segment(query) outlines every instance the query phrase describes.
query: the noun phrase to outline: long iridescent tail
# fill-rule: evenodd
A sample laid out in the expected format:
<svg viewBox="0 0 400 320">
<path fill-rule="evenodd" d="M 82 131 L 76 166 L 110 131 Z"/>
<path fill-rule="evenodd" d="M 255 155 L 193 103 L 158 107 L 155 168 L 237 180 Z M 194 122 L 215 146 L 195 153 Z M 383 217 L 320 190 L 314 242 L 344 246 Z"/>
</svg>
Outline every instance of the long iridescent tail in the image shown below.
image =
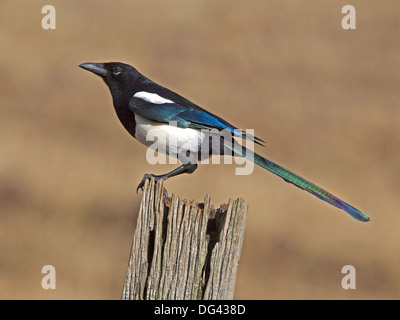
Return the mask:
<svg viewBox="0 0 400 320">
<path fill-rule="evenodd" d="M 312 194 L 330 204 L 343 210 L 359 221 L 366 222 L 371 219 L 366 215 L 357 209 L 328 192 L 323 189 L 275 163 L 256 153 L 250 152 L 243 146 L 242 151 L 237 150 L 236 148 L 228 147 L 238 154 L 245 157 L 265 169 L 280 177 L 286 181 Z"/>
</svg>

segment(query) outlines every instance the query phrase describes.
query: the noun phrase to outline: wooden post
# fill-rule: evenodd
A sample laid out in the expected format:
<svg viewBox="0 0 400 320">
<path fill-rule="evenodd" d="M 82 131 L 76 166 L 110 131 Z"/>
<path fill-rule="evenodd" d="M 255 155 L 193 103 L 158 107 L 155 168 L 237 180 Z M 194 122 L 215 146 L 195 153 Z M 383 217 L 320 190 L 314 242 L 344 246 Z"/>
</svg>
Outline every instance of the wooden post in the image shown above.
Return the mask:
<svg viewBox="0 0 400 320">
<path fill-rule="evenodd" d="M 133 240 L 131 253 L 127 270 L 122 295 L 122 300 L 170 300 L 233 299 L 237 270 L 242 246 L 248 208 L 248 204 L 242 199 L 231 200 L 216 210 L 210 203 L 210 198 L 207 194 L 203 203 L 196 203 L 192 201 L 182 200 L 174 194 L 163 202 L 164 192 L 163 181 L 146 180 L 143 192 L 137 221 L 137 225 Z"/>
</svg>

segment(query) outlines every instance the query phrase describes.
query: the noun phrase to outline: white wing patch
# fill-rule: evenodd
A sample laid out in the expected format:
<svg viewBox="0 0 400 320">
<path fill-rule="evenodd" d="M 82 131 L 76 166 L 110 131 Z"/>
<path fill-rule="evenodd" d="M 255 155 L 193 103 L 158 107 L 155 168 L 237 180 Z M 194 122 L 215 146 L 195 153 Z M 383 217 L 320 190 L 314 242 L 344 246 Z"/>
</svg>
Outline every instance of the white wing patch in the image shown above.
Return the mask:
<svg viewBox="0 0 400 320">
<path fill-rule="evenodd" d="M 133 97 L 142 99 L 143 100 L 150 103 L 159 104 L 170 103 L 174 103 L 174 102 L 168 99 L 166 99 L 158 95 L 158 94 L 146 92 L 145 91 L 142 91 L 135 93 Z"/>
</svg>

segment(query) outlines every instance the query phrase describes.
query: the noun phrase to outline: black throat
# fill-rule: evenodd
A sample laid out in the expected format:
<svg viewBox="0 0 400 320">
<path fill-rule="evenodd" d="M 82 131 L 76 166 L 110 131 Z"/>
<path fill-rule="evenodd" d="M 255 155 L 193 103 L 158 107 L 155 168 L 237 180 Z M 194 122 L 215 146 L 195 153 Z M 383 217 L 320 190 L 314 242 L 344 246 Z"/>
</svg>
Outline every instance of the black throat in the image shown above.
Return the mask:
<svg viewBox="0 0 400 320">
<path fill-rule="evenodd" d="M 118 117 L 118 118 L 126 130 L 134 137 L 135 137 L 136 124 L 135 115 L 129 108 L 129 102 L 131 98 L 135 93 L 132 89 L 131 92 L 123 92 L 118 88 L 113 88 L 109 87 L 112 95 L 114 108 Z"/>
</svg>

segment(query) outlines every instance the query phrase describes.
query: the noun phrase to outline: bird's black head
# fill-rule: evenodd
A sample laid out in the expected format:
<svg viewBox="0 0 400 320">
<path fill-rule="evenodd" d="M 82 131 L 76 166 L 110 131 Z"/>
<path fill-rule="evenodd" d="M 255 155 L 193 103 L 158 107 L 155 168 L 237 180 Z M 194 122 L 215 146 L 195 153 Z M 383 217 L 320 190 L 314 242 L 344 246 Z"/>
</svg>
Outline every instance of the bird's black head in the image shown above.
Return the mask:
<svg viewBox="0 0 400 320">
<path fill-rule="evenodd" d="M 114 100 L 131 94 L 135 91 L 135 87 L 137 87 L 138 83 L 143 76 L 133 67 L 127 64 L 122 63 L 118 62 L 111 62 L 107 63 L 84 63 L 78 66 L 100 76 L 106 83 L 110 90 Z"/>
</svg>

